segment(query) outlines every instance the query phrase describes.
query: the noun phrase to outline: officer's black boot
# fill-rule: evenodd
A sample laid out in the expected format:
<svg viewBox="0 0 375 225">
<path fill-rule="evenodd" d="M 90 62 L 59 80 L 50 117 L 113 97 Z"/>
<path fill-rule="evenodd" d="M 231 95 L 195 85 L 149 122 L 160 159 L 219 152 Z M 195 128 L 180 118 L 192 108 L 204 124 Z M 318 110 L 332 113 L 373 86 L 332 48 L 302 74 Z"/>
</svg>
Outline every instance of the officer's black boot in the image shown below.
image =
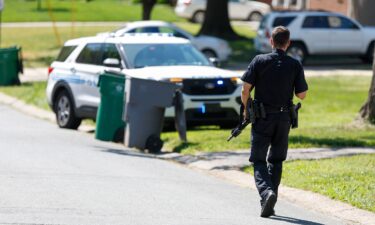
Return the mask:
<svg viewBox="0 0 375 225">
<path fill-rule="evenodd" d="M 261 212 L 261 217 L 268 217 L 274 214 L 274 208 L 276 201 L 276 194 L 272 191 L 268 191 L 266 196 L 262 205 Z"/>
</svg>

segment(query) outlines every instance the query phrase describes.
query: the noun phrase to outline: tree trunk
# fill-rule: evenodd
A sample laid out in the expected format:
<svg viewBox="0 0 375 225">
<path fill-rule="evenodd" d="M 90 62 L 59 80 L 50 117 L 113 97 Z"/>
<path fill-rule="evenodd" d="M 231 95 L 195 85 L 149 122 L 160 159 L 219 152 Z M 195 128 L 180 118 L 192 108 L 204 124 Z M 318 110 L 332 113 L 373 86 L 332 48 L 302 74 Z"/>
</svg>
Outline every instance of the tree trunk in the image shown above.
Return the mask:
<svg viewBox="0 0 375 225">
<path fill-rule="evenodd" d="M 375 25 L 375 18 L 373 15 L 373 10 L 375 7 L 375 1 L 373 0 L 351 0 L 349 3 L 351 4 L 350 11 L 350 16 L 359 21 L 362 25 L 373 26 Z"/>
<path fill-rule="evenodd" d="M 229 40 L 239 39 L 240 37 L 234 31 L 231 26 L 228 13 L 228 0 L 207 0 L 207 2 L 204 22 L 199 32 L 199 35 L 207 35 L 214 36 Z"/>
<path fill-rule="evenodd" d="M 142 0 L 143 7 L 142 18 L 144 20 L 150 20 L 151 18 L 151 13 L 153 8 L 156 3 L 156 0 Z"/>
<path fill-rule="evenodd" d="M 373 62 L 373 75 L 371 84 L 369 92 L 367 101 L 366 102 L 362 107 L 360 111 L 360 114 L 362 118 L 368 121 L 373 124 L 375 124 L 375 59 Z M 374 51 L 374 58 L 375 56 L 375 49 Z"/>
</svg>

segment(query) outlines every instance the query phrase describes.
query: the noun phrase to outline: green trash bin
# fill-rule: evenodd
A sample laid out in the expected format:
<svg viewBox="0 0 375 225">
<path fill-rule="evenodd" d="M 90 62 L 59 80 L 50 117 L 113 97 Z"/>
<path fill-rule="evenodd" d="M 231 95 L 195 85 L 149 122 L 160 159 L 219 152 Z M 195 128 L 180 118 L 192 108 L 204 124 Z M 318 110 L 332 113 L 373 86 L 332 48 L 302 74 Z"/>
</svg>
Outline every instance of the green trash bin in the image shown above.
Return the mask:
<svg viewBox="0 0 375 225">
<path fill-rule="evenodd" d="M 98 84 L 101 96 L 101 101 L 99 106 L 97 115 L 96 120 L 96 127 L 95 138 L 99 140 L 106 141 L 113 141 L 118 142 L 123 141 L 124 135 L 125 123 L 122 119 L 124 99 L 125 75 L 106 72 L 100 75 Z"/>
<path fill-rule="evenodd" d="M 20 84 L 20 81 L 18 76 L 19 72 L 23 72 L 22 60 L 21 53 L 21 48 L 17 47 L 12 47 L 10 48 L 4 48 L 0 49 L 0 86 L 4 86 L 11 85 Z"/>
</svg>

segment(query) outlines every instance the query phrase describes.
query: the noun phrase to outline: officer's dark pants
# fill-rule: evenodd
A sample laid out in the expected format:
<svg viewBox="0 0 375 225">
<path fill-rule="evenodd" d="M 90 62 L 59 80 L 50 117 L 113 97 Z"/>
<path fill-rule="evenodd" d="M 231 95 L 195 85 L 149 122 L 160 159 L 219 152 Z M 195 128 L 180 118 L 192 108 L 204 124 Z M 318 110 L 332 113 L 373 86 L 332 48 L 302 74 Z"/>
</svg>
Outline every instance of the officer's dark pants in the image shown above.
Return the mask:
<svg viewBox="0 0 375 225">
<path fill-rule="evenodd" d="M 277 195 L 282 173 L 282 162 L 287 158 L 288 142 L 288 138 L 290 127 L 290 118 L 288 112 L 282 112 L 278 113 L 268 113 L 266 119 L 257 119 L 255 123 L 252 126 L 252 136 L 251 140 L 252 144 L 249 162 L 252 162 L 254 167 L 254 173 L 255 183 L 262 200 L 266 197 L 268 191 L 273 190 Z"/>
</svg>

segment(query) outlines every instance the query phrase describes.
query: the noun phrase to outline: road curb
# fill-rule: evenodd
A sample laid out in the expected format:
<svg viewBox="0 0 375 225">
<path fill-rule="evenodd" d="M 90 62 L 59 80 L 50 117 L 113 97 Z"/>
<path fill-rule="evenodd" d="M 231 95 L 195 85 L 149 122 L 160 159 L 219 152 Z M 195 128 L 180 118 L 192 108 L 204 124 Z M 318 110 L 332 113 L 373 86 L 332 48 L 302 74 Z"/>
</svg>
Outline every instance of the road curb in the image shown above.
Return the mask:
<svg viewBox="0 0 375 225">
<path fill-rule="evenodd" d="M 51 111 L 45 110 L 32 105 L 26 103 L 14 97 L 5 94 L 1 92 L 0 93 L 0 103 L 11 106 L 13 108 L 21 112 L 37 118 L 51 122 L 56 123 L 56 121 L 55 114 Z M 79 131 L 86 132 L 87 132 L 91 131 L 95 129 L 95 127 L 87 125 L 82 125 L 79 127 Z"/>
<path fill-rule="evenodd" d="M 0 92 L 0 103 L 11 106 L 17 110 L 27 114 L 31 115 L 40 119 L 46 120 L 52 122 L 56 122 L 55 117 L 55 116 L 52 112 L 45 110 L 39 108 L 28 104 L 18 99 L 7 95 Z"/>
</svg>

